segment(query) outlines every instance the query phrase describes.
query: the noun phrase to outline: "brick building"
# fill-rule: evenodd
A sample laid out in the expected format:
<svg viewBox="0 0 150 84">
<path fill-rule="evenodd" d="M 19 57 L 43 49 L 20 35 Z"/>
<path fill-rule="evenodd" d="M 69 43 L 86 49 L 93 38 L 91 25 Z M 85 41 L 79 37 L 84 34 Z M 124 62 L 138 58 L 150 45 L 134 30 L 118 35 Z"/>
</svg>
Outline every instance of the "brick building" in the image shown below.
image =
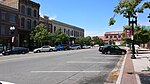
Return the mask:
<svg viewBox="0 0 150 84">
<path fill-rule="evenodd" d="M 43 16 L 42 18 L 41 16 L 39 22 L 42 23 L 43 23 L 50 33 L 54 33 L 57 31 L 55 30 L 61 29 L 62 32 L 66 34 L 70 37 L 70 41 L 69 42 L 70 44 L 74 43 L 75 39 L 78 37 L 84 37 L 84 29 L 71 25 L 65 23 L 55 20 L 50 20 L 48 16 Z"/>
<path fill-rule="evenodd" d="M 10 27 L 13 27 L 14 25 L 15 29 L 14 33 L 15 39 L 14 43 L 16 43 L 13 45 L 17 45 L 18 43 L 18 39 L 17 35 L 19 26 L 18 24 L 19 24 L 18 14 L 18 10 L 15 8 L 10 7 L 5 5 L 0 4 L 0 45 L 4 47 L 4 49 L 9 48 L 10 48 L 10 44 L 12 39 L 11 40 Z"/>
<path fill-rule="evenodd" d="M 17 42 L 13 42 L 16 43 L 13 45 L 17 46 L 30 47 L 32 45 L 29 39 L 29 34 L 32 29 L 36 26 L 39 21 L 39 12 L 40 4 L 34 2 L 30 0 L 1 0 L 0 3 L 2 5 L 9 6 L 10 9 L 15 9 L 15 11 L 11 10 L 17 15 L 14 17 L 18 18 L 16 20 L 16 24 L 17 26 L 15 30 L 16 34 L 15 32 L 15 38 Z M 7 32 L 11 31 L 9 30 L 9 29 L 5 31 Z M 6 11 L 9 9 L 5 9 Z M 13 25 L 14 27 L 14 24 L 10 24 Z M 11 25 L 6 25 L 9 26 Z"/>
<path fill-rule="evenodd" d="M 76 38 L 81 36 L 84 37 L 84 29 L 71 25 L 61 22 L 54 20 L 50 20 L 49 17 L 45 16 L 44 17 L 40 17 L 39 12 L 40 4 L 34 2 L 30 0 L 0 0 L 0 48 L 2 44 L 2 46 L 6 46 L 10 47 L 11 40 L 10 27 L 15 27 L 14 34 L 15 40 L 13 46 L 17 46 L 31 48 L 33 47 L 34 42 L 30 40 L 30 36 L 29 35 L 31 31 L 37 24 L 42 23 L 44 24 L 50 33 L 56 33 L 54 32 L 58 29 L 62 29 L 63 32 L 67 34 L 70 38 L 70 43 L 73 43 L 75 39 Z"/>
<path fill-rule="evenodd" d="M 122 38 L 122 33 L 124 32 L 120 31 L 112 31 L 110 32 L 105 32 L 104 36 L 100 36 L 99 38 L 100 38 L 105 42 L 107 42 L 105 43 L 112 45 L 110 44 L 121 45 L 123 43 Z"/>
</svg>

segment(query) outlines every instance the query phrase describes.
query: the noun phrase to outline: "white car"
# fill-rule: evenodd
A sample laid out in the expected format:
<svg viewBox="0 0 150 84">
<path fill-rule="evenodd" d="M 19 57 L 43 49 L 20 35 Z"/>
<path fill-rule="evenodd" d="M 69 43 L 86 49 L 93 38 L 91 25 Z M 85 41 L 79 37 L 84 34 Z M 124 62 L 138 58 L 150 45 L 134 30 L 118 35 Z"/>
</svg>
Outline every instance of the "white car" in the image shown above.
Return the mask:
<svg viewBox="0 0 150 84">
<path fill-rule="evenodd" d="M 54 47 L 52 47 L 48 45 L 45 45 L 40 48 L 34 49 L 33 53 L 34 51 L 34 53 L 45 52 L 49 52 L 56 51 L 56 48 Z"/>
<path fill-rule="evenodd" d="M 81 47 L 84 49 L 87 49 L 92 47 L 90 46 L 85 45 Z"/>
</svg>

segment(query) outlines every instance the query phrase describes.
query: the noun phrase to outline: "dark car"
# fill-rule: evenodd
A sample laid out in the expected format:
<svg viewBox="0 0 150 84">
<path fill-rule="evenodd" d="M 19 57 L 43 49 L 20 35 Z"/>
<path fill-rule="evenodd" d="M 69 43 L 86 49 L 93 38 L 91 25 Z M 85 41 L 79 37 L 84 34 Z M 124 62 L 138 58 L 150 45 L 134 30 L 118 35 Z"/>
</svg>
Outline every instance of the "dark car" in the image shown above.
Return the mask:
<svg viewBox="0 0 150 84">
<path fill-rule="evenodd" d="M 124 49 L 122 49 L 115 45 L 116 46 L 108 45 L 107 46 L 103 46 L 101 49 L 103 50 L 99 50 L 104 54 L 120 54 L 125 55 L 126 54 L 126 50 Z"/>
<path fill-rule="evenodd" d="M 55 47 L 57 51 L 65 50 L 64 46 L 60 45 L 56 46 Z"/>
<path fill-rule="evenodd" d="M 7 50 L 2 52 L 3 56 L 4 55 L 17 54 L 24 54 L 29 52 L 29 49 L 28 48 L 20 47 L 15 47 L 11 50 Z"/>
<path fill-rule="evenodd" d="M 103 48 L 103 46 L 100 46 L 99 49 L 100 52 L 102 52 Z"/>
</svg>

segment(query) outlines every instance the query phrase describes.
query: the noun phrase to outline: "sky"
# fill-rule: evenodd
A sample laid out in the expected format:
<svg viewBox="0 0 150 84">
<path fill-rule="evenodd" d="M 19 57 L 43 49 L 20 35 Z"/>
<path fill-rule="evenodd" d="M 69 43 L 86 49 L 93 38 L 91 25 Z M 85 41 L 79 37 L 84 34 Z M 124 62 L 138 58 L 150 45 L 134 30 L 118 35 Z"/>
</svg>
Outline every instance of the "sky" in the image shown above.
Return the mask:
<svg viewBox="0 0 150 84">
<path fill-rule="evenodd" d="M 123 30 L 123 26 L 128 25 L 128 20 L 121 15 L 118 14 L 115 18 L 116 22 L 113 26 L 109 26 L 109 20 L 114 14 L 113 10 L 115 6 L 119 3 L 119 0 L 31 0 L 33 1 L 40 4 L 40 15 L 44 15 L 48 16 L 52 19 L 54 19 L 61 22 L 76 26 L 84 29 L 85 31 L 85 36 L 103 36 L 105 32 L 114 31 L 121 31 Z M 150 23 L 147 21 L 149 20 L 147 17 L 150 12 L 150 10 L 146 9 L 143 14 L 138 14 L 138 24 L 148 26 L 150 26 Z M 143 2 L 147 1 L 150 1 L 150 0 L 146 0 Z"/>
</svg>

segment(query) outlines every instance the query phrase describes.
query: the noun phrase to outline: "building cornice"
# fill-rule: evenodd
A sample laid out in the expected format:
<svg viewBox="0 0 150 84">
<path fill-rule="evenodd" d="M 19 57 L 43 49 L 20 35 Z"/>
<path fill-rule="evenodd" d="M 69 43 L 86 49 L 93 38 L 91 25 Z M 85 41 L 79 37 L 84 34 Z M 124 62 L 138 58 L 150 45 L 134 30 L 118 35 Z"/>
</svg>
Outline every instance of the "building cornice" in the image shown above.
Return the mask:
<svg viewBox="0 0 150 84">
<path fill-rule="evenodd" d="M 0 9 L 5 9 L 6 10 L 7 8 L 7 11 L 11 11 L 16 12 L 18 13 L 18 9 L 11 7 L 1 4 L 0 5 Z"/>
</svg>

